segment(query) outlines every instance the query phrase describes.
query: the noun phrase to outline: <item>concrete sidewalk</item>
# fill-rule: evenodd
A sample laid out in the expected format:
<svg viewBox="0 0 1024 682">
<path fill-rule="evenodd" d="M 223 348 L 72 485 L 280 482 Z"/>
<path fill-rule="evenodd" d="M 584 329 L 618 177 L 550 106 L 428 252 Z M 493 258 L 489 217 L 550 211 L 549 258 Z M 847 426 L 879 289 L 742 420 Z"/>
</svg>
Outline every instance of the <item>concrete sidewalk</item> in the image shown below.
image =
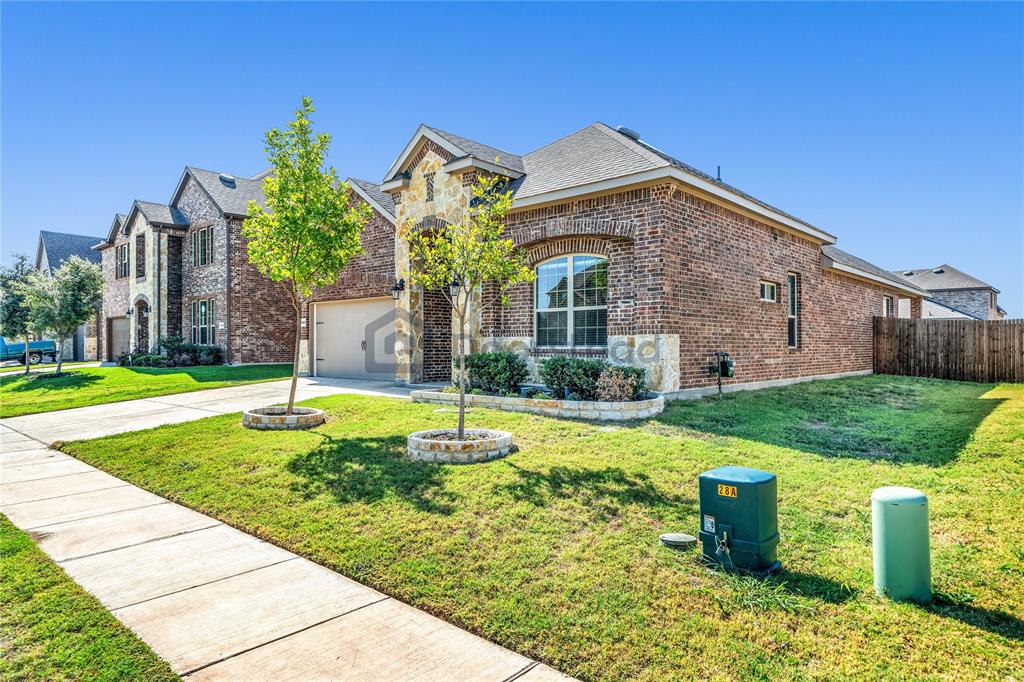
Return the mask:
<svg viewBox="0 0 1024 682">
<path fill-rule="evenodd" d="M 133 400 L 16 417 L 0 420 L 1 425 L 46 444 L 59 440 L 86 439 L 183 422 L 287 402 L 290 379 L 277 381 L 249 384 Z M 299 379 L 296 400 L 302 400 L 344 393 L 407 399 L 414 387 L 399 387 L 390 382 L 378 381 L 303 377 Z"/>
<path fill-rule="evenodd" d="M 282 401 L 280 387 L 262 384 L 63 411 L 60 418 L 47 421 L 41 415 L 5 420 L 0 427 L 0 511 L 31 536 L 64 570 L 142 638 L 181 675 L 191 680 L 522 680 L 530 682 L 567 679 L 559 673 L 284 550 L 145 491 L 44 445 L 55 440 L 126 431 L 234 411 L 263 399 L 268 404 Z M 301 393 L 303 398 L 347 392 L 400 397 L 408 391 L 389 386 L 305 380 Z"/>
</svg>

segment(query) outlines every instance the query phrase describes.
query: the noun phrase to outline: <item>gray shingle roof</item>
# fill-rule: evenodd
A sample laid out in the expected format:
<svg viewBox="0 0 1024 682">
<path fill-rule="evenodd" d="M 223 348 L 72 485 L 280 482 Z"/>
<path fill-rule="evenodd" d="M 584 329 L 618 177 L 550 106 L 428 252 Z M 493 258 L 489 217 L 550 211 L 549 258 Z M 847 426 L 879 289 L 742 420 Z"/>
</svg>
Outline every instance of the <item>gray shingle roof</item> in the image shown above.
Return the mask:
<svg viewBox="0 0 1024 682">
<path fill-rule="evenodd" d="M 178 225 L 185 226 L 189 225 L 189 221 L 182 212 L 175 207 L 159 203 L 136 200 L 135 203 L 148 222 L 164 225 Z"/>
<path fill-rule="evenodd" d="M 519 156 L 439 129 L 424 124 L 425 127 L 439 135 L 464 152 L 465 155 L 474 157 L 482 161 L 493 163 L 498 159 L 497 163 L 509 169 L 519 172 L 524 172 L 523 158 Z"/>
<path fill-rule="evenodd" d="M 875 265 L 840 249 L 832 245 L 823 245 L 821 249 L 822 253 L 834 261 L 869 273 L 888 281 L 892 282 L 902 288 L 920 289 L 922 294 L 928 293 L 918 286 Z"/>
<path fill-rule="evenodd" d="M 987 283 L 965 273 L 947 264 L 930 268 L 918 268 L 892 271 L 893 274 L 923 289 L 934 290 L 994 288 Z"/>
<path fill-rule="evenodd" d="M 90 262 L 97 263 L 101 262 L 101 254 L 90 247 L 105 240 L 104 238 L 49 231 L 40 231 L 40 239 L 46 254 L 48 264 L 52 268 L 57 268 L 64 261 L 72 256 L 77 256 Z"/>
<path fill-rule="evenodd" d="M 380 205 L 389 215 L 393 219 L 396 215 L 393 197 L 381 190 L 379 185 L 366 180 L 354 178 L 348 178 L 349 183 L 355 185 L 367 195 Z"/>
<path fill-rule="evenodd" d="M 232 180 L 222 179 L 221 173 L 190 167 L 185 170 L 190 173 L 211 198 L 220 210 L 226 214 L 242 216 L 248 215 L 248 200 L 254 200 L 262 205 L 265 198 L 262 191 L 262 180 L 266 175 L 268 170 L 251 178 L 227 175 L 223 176 Z"/>
</svg>

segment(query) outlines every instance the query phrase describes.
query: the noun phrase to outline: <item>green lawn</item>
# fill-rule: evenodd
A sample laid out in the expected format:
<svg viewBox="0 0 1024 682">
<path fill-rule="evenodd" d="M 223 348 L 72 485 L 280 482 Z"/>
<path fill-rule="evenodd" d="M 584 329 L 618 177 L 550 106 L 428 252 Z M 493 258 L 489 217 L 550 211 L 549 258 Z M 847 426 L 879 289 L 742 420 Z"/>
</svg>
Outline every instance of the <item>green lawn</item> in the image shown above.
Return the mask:
<svg viewBox="0 0 1024 682">
<path fill-rule="evenodd" d="M 56 363 L 45 362 L 38 365 L 29 365 L 33 371 L 54 371 L 56 367 Z M 7 365 L 0 368 L 0 374 L 6 374 L 11 373 L 24 372 L 24 365 Z M 96 365 L 96 361 L 65 361 L 62 365 L 62 369 L 88 364 Z"/>
<path fill-rule="evenodd" d="M 99 367 L 77 368 L 58 378 L 47 377 L 43 374 L 0 376 L 0 418 L 58 410 L 236 385 L 283 379 L 291 376 L 291 364 L 270 365 L 214 366 L 163 369 L 156 368 Z"/>
<path fill-rule="evenodd" d="M 12 681 L 17 680 L 177 680 L 170 668 L 126 628 L 95 599 L 80 588 L 30 540 L 29 536 L 17 529 L 5 517 L 0 516 L 0 668 L 0 679 Z"/>
<path fill-rule="evenodd" d="M 315 560 L 493 640 L 584 679 L 755 678 L 1012 678 L 1024 671 L 1024 513 L 1024 385 L 989 386 L 908 378 L 872 376 L 789 387 L 672 405 L 662 416 L 644 423 L 611 426 L 484 410 L 470 413 L 469 424 L 512 430 L 522 450 L 505 459 L 482 465 L 444 466 L 410 463 L 401 458 L 406 433 L 453 424 L 454 415 L 432 406 L 359 396 L 336 396 L 307 402 L 328 410 L 329 422 L 312 432 L 245 431 L 237 414 L 62 446 L 64 450 L 107 471 Z M 779 475 L 782 573 L 763 581 L 714 573 L 701 565 L 696 551 L 676 552 L 658 544 L 659 532 L 697 530 L 696 475 L 724 463 L 770 469 Z M 891 484 L 919 487 L 930 495 L 935 605 L 928 607 L 885 602 L 873 595 L 869 500 L 872 489 Z"/>
</svg>

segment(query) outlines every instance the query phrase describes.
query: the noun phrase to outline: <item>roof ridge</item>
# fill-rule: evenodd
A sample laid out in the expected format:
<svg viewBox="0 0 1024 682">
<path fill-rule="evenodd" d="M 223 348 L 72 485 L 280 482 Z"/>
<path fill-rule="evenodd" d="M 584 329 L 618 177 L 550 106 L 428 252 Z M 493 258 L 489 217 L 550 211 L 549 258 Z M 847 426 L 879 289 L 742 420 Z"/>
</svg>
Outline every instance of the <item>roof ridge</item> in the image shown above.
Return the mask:
<svg viewBox="0 0 1024 682">
<path fill-rule="evenodd" d="M 523 155 L 514 153 L 504 149 L 499 148 L 493 145 L 477 141 L 458 134 L 443 130 L 433 126 L 423 123 L 422 125 L 426 128 L 445 137 L 450 142 L 461 149 L 461 145 L 450 139 L 450 135 L 482 146 L 488 147 L 504 154 L 521 159 Z M 462 149 L 468 156 L 474 156 L 471 150 Z M 482 159 L 488 161 L 494 161 L 490 159 Z"/>
<path fill-rule="evenodd" d="M 596 122 L 593 126 L 646 160 L 654 164 L 654 167 L 670 166 L 672 164 L 661 156 L 648 149 L 651 145 L 642 142 L 638 139 L 630 138 L 619 131 L 602 122 Z"/>
</svg>

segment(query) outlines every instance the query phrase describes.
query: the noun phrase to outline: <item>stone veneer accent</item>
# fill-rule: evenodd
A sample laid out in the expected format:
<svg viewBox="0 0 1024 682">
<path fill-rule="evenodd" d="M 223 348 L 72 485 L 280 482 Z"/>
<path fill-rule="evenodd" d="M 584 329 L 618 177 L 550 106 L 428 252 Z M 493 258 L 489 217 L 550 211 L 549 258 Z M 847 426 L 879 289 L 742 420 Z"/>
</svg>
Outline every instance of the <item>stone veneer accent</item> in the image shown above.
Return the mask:
<svg viewBox="0 0 1024 682">
<path fill-rule="evenodd" d="M 662 396 L 644 400 L 624 402 L 558 400 L 550 399 L 515 398 L 496 396 L 466 394 L 465 399 L 467 405 L 554 417 L 608 421 L 620 421 L 647 418 L 663 412 L 665 400 Z M 413 402 L 453 405 L 458 405 L 459 400 L 458 394 L 421 390 L 410 392 Z"/>
<path fill-rule="evenodd" d="M 460 464 L 485 462 L 508 455 L 512 450 L 512 433 L 503 431 L 467 429 L 465 433 L 484 437 L 479 439 L 459 441 L 449 440 L 435 440 L 438 435 L 453 433 L 453 429 L 440 429 L 412 433 L 407 439 L 407 456 L 414 461 L 437 463 Z"/>
<path fill-rule="evenodd" d="M 250 410 L 243 412 L 243 425 L 247 428 L 261 430 L 300 430 L 314 427 L 325 422 L 325 416 L 323 411 L 318 409 L 301 407 L 294 407 L 292 416 L 286 414 L 287 407 L 277 406 Z"/>
</svg>

